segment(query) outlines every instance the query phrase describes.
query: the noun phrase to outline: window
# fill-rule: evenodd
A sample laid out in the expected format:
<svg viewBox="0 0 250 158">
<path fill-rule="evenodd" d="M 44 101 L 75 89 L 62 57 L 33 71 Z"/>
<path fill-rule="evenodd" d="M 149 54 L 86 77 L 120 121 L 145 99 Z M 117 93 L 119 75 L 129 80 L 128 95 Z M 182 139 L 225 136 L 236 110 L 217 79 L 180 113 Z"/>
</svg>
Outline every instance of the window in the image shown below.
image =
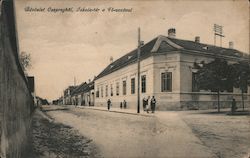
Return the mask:
<svg viewBox="0 0 250 158">
<path fill-rule="evenodd" d="M 119 96 L 119 82 L 117 82 L 116 85 L 116 95 Z"/>
<path fill-rule="evenodd" d="M 111 83 L 110 88 L 110 95 L 113 96 L 113 85 Z"/>
<path fill-rule="evenodd" d="M 135 94 L 135 78 L 132 78 L 131 81 L 131 94 Z"/>
<path fill-rule="evenodd" d="M 123 95 L 126 95 L 126 81 L 123 81 Z"/>
<path fill-rule="evenodd" d="M 104 96 L 108 97 L 108 85 L 106 85 L 105 93 L 106 95 Z"/>
<path fill-rule="evenodd" d="M 101 97 L 103 97 L 103 86 L 101 86 Z"/>
<path fill-rule="evenodd" d="M 199 92 L 199 87 L 197 81 L 197 73 L 192 73 L 192 92 Z"/>
<path fill-rule="evenodd" d="M 144 93 L 146 92 L 146 75 L 142 75 L 144 76 L 141 76 L 141 84 L 142 88 L 141 86 L 141 92 Z"/>
<path fill-rule="evenodd" d="M 161 91 L 164 92 L 172 91 L 172 72 L 163 72 L 165 73 L 161 73 Z"/>
<path fill-rule="evenodd" d="M 96 97 L 99 98 L 99 88 L 98 86 L 96 93 Z"/>
</svg>

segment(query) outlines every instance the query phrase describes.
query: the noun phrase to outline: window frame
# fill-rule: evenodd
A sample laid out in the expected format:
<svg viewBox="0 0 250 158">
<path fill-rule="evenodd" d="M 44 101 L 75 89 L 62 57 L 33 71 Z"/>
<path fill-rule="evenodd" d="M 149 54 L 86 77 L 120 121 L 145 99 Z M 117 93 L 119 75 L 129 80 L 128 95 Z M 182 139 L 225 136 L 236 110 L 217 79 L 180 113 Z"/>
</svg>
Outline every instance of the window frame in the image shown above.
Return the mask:
<svg viewBox="0 0 250 158">
<path fill-rule="evenodd" d="M 127 84 L 126 80 L 123 80 L 122 83 L 122 88 L 123 86 L 122 93 L 124 95 L 128 94 L 127 93 Z"/>
<path fill-rule="evenodd" d="M 172 72 L 171 72 L 165 71 L 167 72 L 162 72 L 161 75 L 161 92 L 172 92 L 173 87 L 172 83 L 173 85 L 172 80 L 173 82 Z"/>
<path fill-rule="evenodd" d="M 131 94 L 135 94 L 135 78 L 131 78 Z"/>
<path fill-rule="evenodd" d="M 119 82 L 116 82 L 116 96 L 119 96 Z"/>
<path fill-rule="evenodd" d="M 108 97 L 108 85 L 106 85 L 105 88 L 105 96 Z"/>
<path fill-rule="evenodd" d="M 110 87 L 110 96 L 113 96 L 113 84 L 111 84 Z"/>
<path fill-rule="evenodd" d="M 101 86 L 101 96 L 103 99 L 103 86 Z"/>
<path fill-rule="evenodd" d="M 142 75 L 141 78 L 141 93 L 146 93 L 146 75 Z"/>
</svg>

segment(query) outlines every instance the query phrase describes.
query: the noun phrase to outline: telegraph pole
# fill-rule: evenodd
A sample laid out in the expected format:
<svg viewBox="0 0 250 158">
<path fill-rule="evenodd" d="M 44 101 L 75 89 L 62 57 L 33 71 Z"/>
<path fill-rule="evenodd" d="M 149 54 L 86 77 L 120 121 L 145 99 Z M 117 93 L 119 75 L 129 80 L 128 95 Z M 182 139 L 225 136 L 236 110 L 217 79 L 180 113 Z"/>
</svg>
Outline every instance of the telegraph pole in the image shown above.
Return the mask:
<svg viewBox="0 0 250 158">
<path fill-rule="evenodd" d="M 138 42 L 137 57 L 138 71 L 137 75 L 139 76 L 137 76 L 138 80 L 137 89 L 137 113 L 140 113 L 140 59 L 141 47 L 140 32 L 140 26 L 138 29 Z"/>
<path fill-rule="evenodd" d="M 216 36 L 219 36 L 220 38 L 220 47 L 222 47 L 222 37 L 226 37 L 223 35 L 223 26 L 217 25 L 219 24 L 214 24 L 214 29 L 213 27 L 214 33 L 214 46 L 216 46 Z"/>
</svg>

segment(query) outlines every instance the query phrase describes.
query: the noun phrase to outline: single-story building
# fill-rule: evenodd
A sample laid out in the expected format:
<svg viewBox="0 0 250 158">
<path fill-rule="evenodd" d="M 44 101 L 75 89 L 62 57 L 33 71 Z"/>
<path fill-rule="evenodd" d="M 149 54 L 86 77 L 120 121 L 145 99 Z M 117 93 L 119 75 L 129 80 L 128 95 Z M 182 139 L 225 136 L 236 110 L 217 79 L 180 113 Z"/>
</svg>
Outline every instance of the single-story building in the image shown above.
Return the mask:
<svg viewBox="0 0 250 158">
<path fill-rule="evenodd" d="M 88 83 L 84 82 L 75 88 L 72 92 L 71 97 L 72 103 L 73 105 L 86 106 L 93 106 L 94 104 L 94 83 L 95 82 L 91 81 Z"/>
<path fill-rule="evenodd" d="M 73 90 L 77 87 L 75 86 L 70 86 L 66 88 L 63 92 L 63 104 L 66 105 L 72 105 L 73 103 L 72 98 L 72 94 Z"/>
<path fill-rule="evenodd" d="M 200 63 L 208 63 L 212 61 L 216 58 L 222 58 L 232 63 L 239 61 L 248 61 L 248 55 L 232 48 L 232 42 L 231 44 L 231 48 L 224 48 L 206 44 L 200 43 L 200 38 L 196 37 L 194 41 L 184 40 L 175 38 L 175 29 L 169 29 L 168 36 L 160 35 L 145 44 L 141 47 L 140 60 L 140 93 L 141 107 L 142 105 L 142 98 L 155 96 L 157 103 L 157 109 L 161 110 L 178 109 L 184 109 L 193 106 L 199 106 L 199 109 L 204 109 L 217 107 L 217 93 L 206 91 L 196 88 L 194 65 Z M 125 100 L 127 103 L 127 107 L 136 109 L 137 105 L 137 75 L 138 71 L 137 62 L 137 48 L 127 54 L 109 64 L 95 79 L 94 85 L 95 97 L 95 106 L 106 106 L 108 99 L 111 99 L 113 107 L 119 107 L 120 103 Z M 239 90 L 234 88 L 232 92 L 222 92 L 221 97 L 221 101 L 222 107 L 229 106 L 233 96 L 240 104 L 241 98 L 241 94 Z M 249 106 L 250 94 L 250 87 L 245 95 L 246 104 Z"/>
</svg>

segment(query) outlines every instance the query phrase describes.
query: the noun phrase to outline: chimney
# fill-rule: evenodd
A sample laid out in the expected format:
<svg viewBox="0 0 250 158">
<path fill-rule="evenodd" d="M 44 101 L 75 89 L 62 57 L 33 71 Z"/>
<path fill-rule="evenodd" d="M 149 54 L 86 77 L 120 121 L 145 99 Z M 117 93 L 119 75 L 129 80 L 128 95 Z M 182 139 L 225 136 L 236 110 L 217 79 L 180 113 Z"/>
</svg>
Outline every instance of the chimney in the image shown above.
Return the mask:
<svg viewBox="0 0 250 158">
<path fill-rule="evenodd" d="M 200 36 L 196 36 L 195 38 L 195 42 L 200 43 Z"/>
<path fill-rule="evenodd" d="M 229 47 L 230 49 L 234 49 L 234 45 L 232 41 L 229 42 Z"/>
<path fill-rule="evenodd" d="M 171 38 L 175 38 L 176 36 L 176 32 L 175 28 L 172 28 L 168 29 L 168 37 Z"/>
<path fill-rule="evenodd" d="M 113 57 L 111 55 L 110 59 L 110 63 L 113 63 Z"/>
</svg>

